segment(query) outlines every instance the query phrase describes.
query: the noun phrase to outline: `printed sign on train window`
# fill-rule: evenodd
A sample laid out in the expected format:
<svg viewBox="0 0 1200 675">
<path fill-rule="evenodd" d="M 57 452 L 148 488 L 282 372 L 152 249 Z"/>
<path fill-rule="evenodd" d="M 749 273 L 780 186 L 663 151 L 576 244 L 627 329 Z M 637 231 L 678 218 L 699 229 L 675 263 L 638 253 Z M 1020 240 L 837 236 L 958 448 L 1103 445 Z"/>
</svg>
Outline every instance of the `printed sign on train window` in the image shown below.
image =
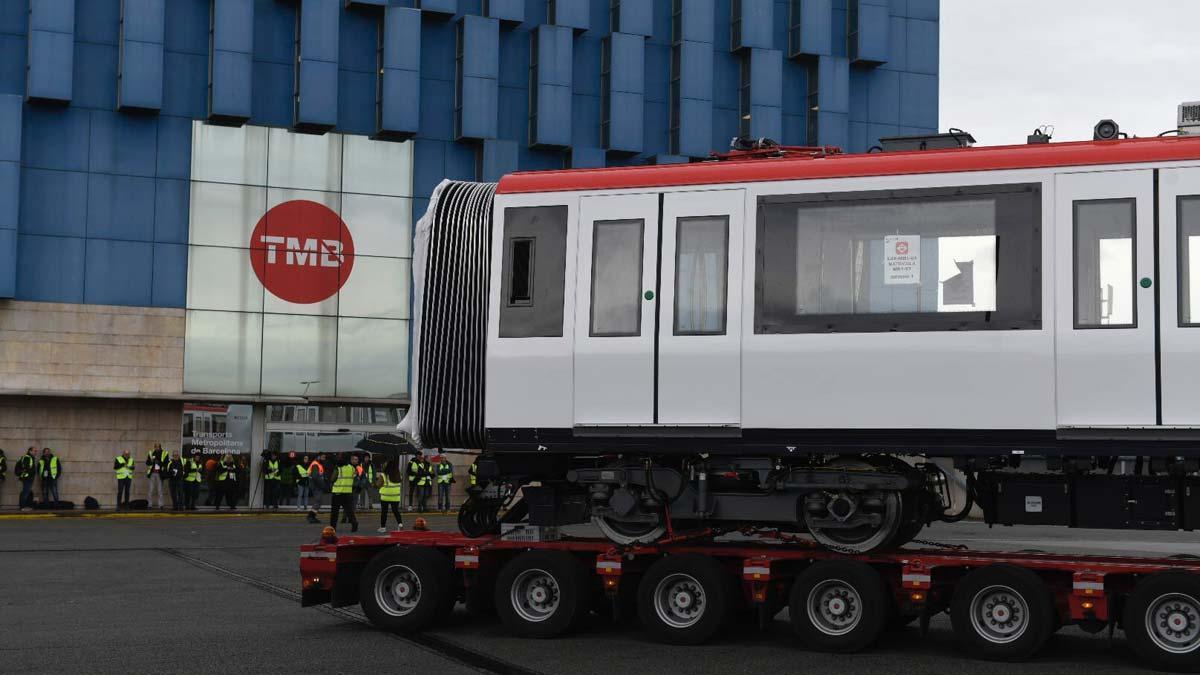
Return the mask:
<svg viewBox="0 0 1200 675">
<path fill-rule="evenodd" d="M 920 284 L 920 236 L 910 235 L 892 235 L 884 237 L 884 266 L 885 270 L 884 281 L 885 285 Z"/>
</svg>

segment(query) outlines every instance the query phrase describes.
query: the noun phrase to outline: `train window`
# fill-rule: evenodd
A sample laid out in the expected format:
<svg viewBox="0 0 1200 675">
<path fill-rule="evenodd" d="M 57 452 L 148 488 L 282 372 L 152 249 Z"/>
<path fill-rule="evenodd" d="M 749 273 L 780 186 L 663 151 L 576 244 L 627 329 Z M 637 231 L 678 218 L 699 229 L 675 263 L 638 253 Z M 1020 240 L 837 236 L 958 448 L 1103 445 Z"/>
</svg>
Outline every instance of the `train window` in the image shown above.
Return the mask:
<svg viewBox="0 0 1200 675">
<path fill-rule="evenodd" d="M 1127 328 L 1136 326 L 1136 284 L 1134 274 L 1135 248 L 1135 199 L 1106 199 L 1077 201 L 1073 203 L 1074 250 L 1074 323 L 1076 328 Z"/>
<path fill-rule="evenodd" d="M 1179 322 L 1181 326 L 1200 326 L 1200 196 L 1178 197 L 1177 210 L 1177 217 L 1179 236 L 1178 247 L 1179 285 Z"/>
<path fill-rule="evenodd" d="M 704 216 L 677 219 L 674 324 L 674 335 L 722 335 L 726 333 L 728 222 L 728 216 Z"/>
<path fill-rule="evenodd" d="M 644 220 L 639 220 L 597 221 L 593 227 L 590 336 L 607 337 L 640 335 L 642 266 Z"/>
<path fill-rule="evenodd" d="M 756 267 L 755 332 L 761 334 L 790 333 L 1016 329 L 1040 329 L 1040 230 L 1041 202 L 1038 184 L 1009 185 L 762 197 L 759 201 Z"/>
<path fill-rule="evenodd" d="M 566 254 L 567 206 L 508 207 L 504 213 L 504 244 L 502 265 L 499 337 L 562 337 L 563 327 Z"/>
<path fill-rule="evenodd" d="M 510 241 L 511 248 L 510 257 L 512 262 L 510 276 L 508 302 L 509 306 L 527 306 L 532 304 L 534 239 L 528 238 L 515 238 Z"/>
</svg>

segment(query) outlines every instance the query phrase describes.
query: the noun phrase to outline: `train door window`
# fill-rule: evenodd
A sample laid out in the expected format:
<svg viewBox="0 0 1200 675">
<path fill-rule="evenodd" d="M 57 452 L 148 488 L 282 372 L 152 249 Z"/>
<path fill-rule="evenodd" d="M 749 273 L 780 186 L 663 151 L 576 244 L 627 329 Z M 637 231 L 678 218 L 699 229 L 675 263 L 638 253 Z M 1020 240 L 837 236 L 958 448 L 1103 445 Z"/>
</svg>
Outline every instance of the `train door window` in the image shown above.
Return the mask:
<svg viewBox="0 0 1200 675">
<path fill-rule="evenodd" d="M 595 337 L 640 336 L 643 241 L 644 220 L 638 220 L 596 221 L 593 227 L 590 334 Z"/>
<path fill-rule="evenodd" d="M 1077 200 L 1073 205 L 1074 261 L 1074 323 L 1076 328 L 1128 328 L 1136 326 L 1136 285 L 1134 272 L 1135 250 L 1135 201 L 1131 199 Z"/>
<path fill-rule="evenodd" d="M 728 248 L 729 224 L 727 216 L 704 216 L 677 219 L 674 327 L 674 335 L 723 335 L 726 331 L 726 313 L 728 274 Z"/>
<path fill-rule="evenodd" d="M 515 238 L 510 241 L 511 279 L 509 286 L 508 302 L 509 306 L 528 306 L 532 304 L 534 239 L 530 238 Z"/>
<path fill-rule="evenodd" d="M 1040 198 L 1037 184 L 774 196 L 759 198 L 756 262 L 755 332 L 760 334 L 836 332 L 1020 329 L 1040 327 Z"/>
<path fill-rule="evenodd" d="M 1179 313 L 1181 326 L 1200 326 L 1200 196 L 1178 197 L 1177 216 L 1179 239 L 1178 243 L 1179 273 Z"/>
<path fill-rule="evenodd" d="M 567 206 L 509 207 L 504 212 L 504 242 L 502 266 L 499 335 L 503 338 L 536 337 L 561 337 L 563 333 L 567 221 Z"/>
</svg>

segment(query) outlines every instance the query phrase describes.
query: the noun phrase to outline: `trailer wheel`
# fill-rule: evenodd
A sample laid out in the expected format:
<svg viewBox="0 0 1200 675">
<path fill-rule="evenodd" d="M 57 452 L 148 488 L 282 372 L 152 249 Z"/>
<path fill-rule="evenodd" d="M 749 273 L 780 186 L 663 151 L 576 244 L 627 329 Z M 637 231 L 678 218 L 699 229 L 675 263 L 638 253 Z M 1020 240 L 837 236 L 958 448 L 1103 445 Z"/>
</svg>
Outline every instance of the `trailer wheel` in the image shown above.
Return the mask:
<svg viewBox="0 0 1200 675">
<path fill-rule="evenodd" d="M 724 623 L 731 605 L 733 584 L 731 576 L 717 560 L 708 556 L 693 554 L 663 556 L 649 567 L 638 587 L 637 602 L 638 615 L 644 628 L 658 642 L 680 645 L 698 645 L 711 639 Z"/>
<path fill-rule="evenodd" d="M 1193 573 L 1177 571 L 1168 571 L 1150 575 L 1138 583 L 1128 597 L 1123 614 L 1123 625 L 1130 644 L 1136 653 L 1156 668 L 1167 670 L 1194 672 L 1200 669 L 1200 577 Z"/>
<path fill-rule="evenodd" d="M 981 568 L 968 573 L 957 585 L 951 603 L 952 626 L 957 637 L 969 653 L 991 660 L 1018 661 L 1031 657 L 1045 642 L 1058 626 L 1052 594 L 1040 577 L 1030 570 L 1010 565 L 1000 564 Z"/>
<path fill-rule="evenodd" d="M 398 633 L 417 632 L 433 625 L 445 616 L 453 606 L 455 596 L 452 563 L 446 556 L 433 549 L 421 547 L 394 547 L 380 552 L 369 561 L 360 577 L 359 590 L 360 605 L 369 620 L 376 626 Z"/>
<path fill-rule="evenodd" d="M 503 624 L 516 634 L 527 637 L 546 638 L 558 636 L 572 629 L 588 611 L 592 592 L 587 571 L 575 557 L 564 551 L 527 551 L 515 557 L 503 567 L 496 581 L 494 600 L 496 609 Z"/>
<path fill-rule="evenodd" d="M 814 563 L 800 574 L 793 585 L 790 596 L 789 611 L 794 632 L 806 646 L 820 651 L 839 652 L 857 652 L 876 642 L 892 612 L 891 601 L 885 583 L 876 570 L 867 564 L 851 560 L 828 560 Z"/>
</svg>

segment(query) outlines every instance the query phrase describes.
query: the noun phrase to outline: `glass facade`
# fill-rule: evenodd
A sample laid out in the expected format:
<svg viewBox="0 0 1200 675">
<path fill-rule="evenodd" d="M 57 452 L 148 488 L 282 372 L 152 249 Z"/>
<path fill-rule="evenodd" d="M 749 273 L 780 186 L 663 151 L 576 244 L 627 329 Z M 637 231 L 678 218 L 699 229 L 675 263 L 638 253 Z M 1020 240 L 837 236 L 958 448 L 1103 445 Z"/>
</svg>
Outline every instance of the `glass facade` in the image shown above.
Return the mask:
<svg viewBox="0 0 1200 675">
<path fill-rule="evenodd" d="M 190 198 L 184 388 L 187 393 L 368 398 L 401 398 L 407 396 L 411 273 L 412 152 L 410 143 L 382 143 L 344 134 L 311 135 L 252 126 L 230 128 L 194 122 Z M 337 233 L 321 228 L 320 219 L 339 221 Z"/>
</svg>

